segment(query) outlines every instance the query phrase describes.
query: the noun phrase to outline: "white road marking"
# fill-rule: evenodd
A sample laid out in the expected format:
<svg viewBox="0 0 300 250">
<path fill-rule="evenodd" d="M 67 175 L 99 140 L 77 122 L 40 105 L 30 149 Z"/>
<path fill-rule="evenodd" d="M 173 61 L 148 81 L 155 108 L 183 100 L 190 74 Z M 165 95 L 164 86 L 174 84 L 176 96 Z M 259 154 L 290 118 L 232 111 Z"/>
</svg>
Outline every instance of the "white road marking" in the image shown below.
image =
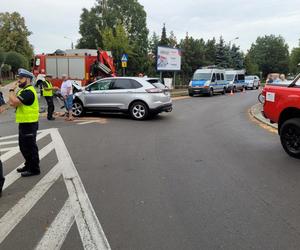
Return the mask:
<svg viewBox="0 0 300 250">
<path fill-rule="evenodd" d="M 64 142 L 57 129 L 47 129 L 38 134 L 37 141 L 50 134 L 53 141 L 39 151 L 40 159 L 47 156 L 54 148 L 58 159 L 58 162 L 43 178 L 0 219 L 0 245 L 5 239 L 18 224 L 29 212 L 32 208 L 44 195 L 62 174 L 69 196 L 63 207 L 52 223 L 50 227 L 37 245 L 36 249 L 60 249 L 69 231 L 75 220 L 77 225 L 84 249 L 92 250 L 96 250 L 100 249 L 107 250 L 111 249 L 103 230 L 86 192 L 82 182 Z M 3 188 L 5 189 L 19 179 L 20 175 L 16 171 L 12 171 L 6 177 L 6 181 Z M 12 157 L 19 152 L 18 147 L 14 147 L 0 158 L 4 161 Z"/>
<path fill-rule="evenodd" d="M 18 143 L 17 139 L 16 141 L 12 141 L 0 142 L 0 146 L 5 145 L 14 144 L 18 144 Z"/>
<path fill-rule="evenodd" d="M 18 134 L 14 134 L 16 135 L 12 135 L 3 137 L 1 135 L 0 140 L 5 140 L 18 137 Z"/>
<path fill-rule="evenodd" d="M 80 125 L 84 125 L 92 123 L 96 123 L 98 121 L 87 121 L 78 123 L 76 124 Z"/>
<path fill-rule="evenodd" d="M 65 203 L 63 207 L 50 226 L 47 230 L 45 234 L 38 244 L 35 249 L 38 250 L 44 250 L 48 249 L 55 250 L 59 250 L 63 244 L 65 239 L 75 220 L 74 214 L 70 211 L 72 211 L 70 200 L 69 198 Z"/>
<path fill-rule="evenodd" d="M 3 191 L 4 190 L 16 181 L 21 177 L 20 173 L 17 172 L 16 169 L 24 166 L 23 162 L 22 164 L 5 176 L 5 182 L 3 187 Z M 39 154 L 40 160 L 42 159 L 54 149 L 54 145 L 52 141 L 51 143 L 50 143 L 39 151 Z"/>
<path fill-rule="evenodd" d="M 5 152 L 18 149 L 18 146 L 13 147 L 1 148 L 0 147 L 0 152 Z"/>
<path fill-rule="evenodd" d="M 4 162 L 6 161 L 18 153 L 19 153 L 19 148 L 18 146 L 13 148 L 16 148 L 0 156 L 1 161 Z M 37 137 L 37 141 L 45 137 L 50 133 L 46 131 L 50 131 L 48 130 L 43 130 L 43 132 L 38 134 Z M 1 137 L 4 138 L 9 138 L 7 137 Z"/>
<path fill-rule="evenodd" d="M 111 249 L 103 230 L 90 201 L 83 185 L 80 177 L 76 169 L 69 153 L 64 143 L 64 142 L 57 129 L 52 129 L 51 135 L 53 142 L 55 142 L 58 161 L 63 165 L 62 169 L 63 175 L 65 182 L 69 195 L 71 206 L 76 219 L 76 221 L 83 245 L 84 249 L 93 249 L 97 250 L 102 249 Z"/>
<path fill-rule="evenodd" d="M 64 166 L 59 165 L 59 163 L 49 171 L 21 200 L 2 217 L 0 219 L 0 245 L 8 235 L 32 208 L 57 180 L 61 176 L 61 171 Z"/>
</svg>

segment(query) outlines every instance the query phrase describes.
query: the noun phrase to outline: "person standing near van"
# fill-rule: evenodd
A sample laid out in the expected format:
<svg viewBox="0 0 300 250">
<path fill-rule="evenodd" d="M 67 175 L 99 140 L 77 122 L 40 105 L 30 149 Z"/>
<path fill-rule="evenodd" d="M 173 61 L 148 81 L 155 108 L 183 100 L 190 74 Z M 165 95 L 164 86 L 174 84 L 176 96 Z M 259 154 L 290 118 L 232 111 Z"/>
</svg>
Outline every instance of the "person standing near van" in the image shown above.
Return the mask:
<svg viewBox="0 0 300 250">
<path fill-rule="evenodd" d="M 63 74 L 65 75 L 62 75 L 63 82 L 61 86 L 61 95 L 63 96 L 65 104 L 65 109 L 66 107 L 68 117 L 65 119 L 68 121 L 72 121 L 73 119 L 72 113 L 73 99 L 73 88 L 72 81 L 70 81 L 67 77 L 67 75 Z"/>
<path fill-rule="evenodd" d="M 47 113 L 47 119 L 50 120 L 55 120 L 55 118 L 53 116 L 54 109 L 55 109 L 53 101 L 53 91 L 57 89 L 58 88 L 53 87 L 52 83 L 51 82 L 52 75 L 47 74 L 45 77 L 45 81 L 43 83 L 42 90 L 42 94 L 45 98 L 47 103 L 48 108 Z"/>
</svg>

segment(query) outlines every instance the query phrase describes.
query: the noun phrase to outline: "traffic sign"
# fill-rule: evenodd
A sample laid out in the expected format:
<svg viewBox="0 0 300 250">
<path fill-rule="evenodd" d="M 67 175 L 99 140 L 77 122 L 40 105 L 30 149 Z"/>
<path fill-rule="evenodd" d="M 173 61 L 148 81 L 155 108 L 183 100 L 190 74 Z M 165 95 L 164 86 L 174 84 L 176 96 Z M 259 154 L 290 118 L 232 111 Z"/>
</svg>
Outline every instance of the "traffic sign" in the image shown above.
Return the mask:
<svg viewBox="0 0 300 250">
<path fill-rule="evenodd" d="M 122 61 L 122 68 L 126 68 L 127 66 L 127 61 Z"/>
<path fill-rule="evenodd" d="M 127 54 L 123 54 L 121 60 L 123 62 L 127 62 L 128 60 L 128 55 Z"/>
</svg>

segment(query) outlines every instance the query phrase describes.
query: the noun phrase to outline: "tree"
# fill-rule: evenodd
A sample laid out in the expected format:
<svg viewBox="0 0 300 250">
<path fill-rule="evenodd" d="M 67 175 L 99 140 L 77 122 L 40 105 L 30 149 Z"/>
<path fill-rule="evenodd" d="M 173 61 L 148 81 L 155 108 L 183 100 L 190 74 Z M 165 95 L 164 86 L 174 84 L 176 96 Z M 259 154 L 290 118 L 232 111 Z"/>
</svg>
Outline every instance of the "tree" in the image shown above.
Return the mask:
<svg viewBox="0 0 300 250">
<path fill-rule="evenodd" d="M 249 51 L 248 55 L 253 63 L 258 65 L 259 71 L 263 72 L 264 77 L 269 73 L 275 72 L 282 73 L 288 73 L 289 67 L 289 55 L 288 46 L 285 41 L 283 37 L 279 36 L 271 35 L 267 36 L 262 37 L 258 37 L 255 43 L 253 43 Z"/>
<path fill-rule="evenodd" d="M 83 48 L 96 49 L 103 46 L 102 39 L 101 35 L 99 31 L 99 18 L 96 14 L 96 11 L 93 7 L 90 11 L 85 8 L 84 8 L 80 17 L 80 21 L 79 32 L 80 33 L 82 37 L 78 40 L 77 48 Z"/>
<path fill-rule="evenodd" d="M 187 33 L 185 39 L 181 40 L 180 45 L 181 50 L 182 48 L 182 70 L 181 74 L 185 82 L 189 81 L 193 74 L 195 70 L 201 67 L 206 65 L 205 56 L 206 50 L 205 41 L 202 39 L 195 39 L 191 37 L 189 37 Z"/>
<path fill-rule="evenodd" d="M 294 74 L 297 74 L 299 72 L 299 68 L 298 64 L 300 63 L 300 40 L 299 42 L 299 47 L 293 48 L 292 52 L 291 50 L 290 61 L 290 72 Z"/>
<path fill-rule="evenodd" d="M 6 52 L 11 51 L 15 51 L 25 56 L 28 61 L 33 57 L 33 48 L 28 41 L 28 37 L 32 34 L 27 28 L 25 24 L 25 18 L 21 17 L 19 13 L 15 12 L 11 13 L 6 12 L 4 13 L 0 13 L 0 45 Z"/>
<path fill-rule="evenodd" d="M 105 50 L 112 51 L 113 57 L 116 59 L 115 62 L 119 62 L 121 58 L 124 53 L 128 54 L 130 58 L 135 56 L 130 46 L 128 36 L 122 24 L 120 23 L 116 26 L 115 30 L 112 29 L 107 27 L 103 32 L 102 35 L 103 49 Z"/>
<path fill-rule="evenodd" d="M 166 32 L 165 22 L 163 25 L 161 37 L 159 42 L 159 46 L 169 46 L 170 44 L 170 42 L 167 36 L 167 30 Z"/>
<path fill-rule="evenodd" d="M 216 62 L 217 66 L 225 68 L 227 68 L 229 63 L 229 55 L 228 50 L 229 50 L 228 46 L 225 45 L 225 42 L 221 35 L 219 42 L 216 47 Z"/>
<path fill-rule="evenodd" d="M 154 31 L 152 35 L 149 39 L 149 46 L 148 51 L 149 49 L 148 56 L 148 67 L 145 73 L 146 73 L 149 75 L 154 75 L 156 74 L 156 70 L 157 52 L 157 48 L 159 44 L 160 39 L 158 35 L 157 35 Z"/>
<path fill-rule="evenodd" d="M 216 42 L 215 38 L 212 39 L 207 41 L 205 45 L 205 61 L 206 65 L 215 65 L 216 63 L 216 57 L 217 49 Z"/>
<path fill-rule="evenodd" d="M 11 71 L 15 74 L 16 74 L 19 68 L 28 68 L 28 61 L 25 56 L 21 54 L 14 51 L 11 51 L 6 53 L 6 57 L 5 64 L 10 65 L 11 67 Z"/>
<path fill-rule="evenodd" d="M 248 53 L 245 57 L 244 63 L 245 65 L 246 73 L 249 75 L 259 75 L 260 71 L 259 72 L 259 67 L 256 63 L 255 64 L 252 60 L 250 55 Z"/>
<path fill-rule="evenodd" d="M 229 58 L 230 62 L 229 67 L 232 68 L 236 69 L 240 69 L 244 68 L 244 56 L 242 52 L 240 52 L 240 48 L 233 44 L 234 45 L 230 48 L 229 49 Z"/>
<path fill-rule="evenodd" d="M 129 58 L 128 66 L 128 70 L 132 75 L 145 70 L 147 66 L 148 50 L 148 30 L 146 26 L 146 13 L 142 5 L 136 0 L 97 0 L 95 6 L 89 11 L 85 9 L 81 16 L 80 25 L 80 29 L 79 31 L 82 37 L 79 39 L 78 48 L 88 48 L 85 46 L 92 46 L 91 49 L 98 46 L 103 47 L 103 32 L 110 28 L 114 30 L 114 33 L 118 23 L 122 24 L 127 35 L 132 52 L 135 56 Z M 119 60 L 119 57 L 114 59 Z M 94 29 L 95 31 L 89 32 Z"/>
<path fill-rule="evenodd" d="M 168 39 L 169 40 L 169 44 L 168 45 L 173 48 L 177 47 L 177 39 L 173 31 L 171 31 Z"/>
</svg>

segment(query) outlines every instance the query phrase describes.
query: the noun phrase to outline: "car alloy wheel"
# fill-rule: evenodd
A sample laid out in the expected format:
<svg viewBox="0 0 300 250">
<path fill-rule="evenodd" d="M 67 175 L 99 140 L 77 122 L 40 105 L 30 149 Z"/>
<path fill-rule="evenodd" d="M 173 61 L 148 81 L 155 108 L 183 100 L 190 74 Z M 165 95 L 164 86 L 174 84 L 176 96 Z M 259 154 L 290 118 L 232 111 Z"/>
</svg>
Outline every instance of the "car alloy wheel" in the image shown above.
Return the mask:
<svg viewBox="0 0 300 250">
<path fill-rule="evenodd" d="M 130 109 L 130 113 L 133 119 L 138 120 L 143 120 L 147 118 L 149 111 L 148 112 L 148 107 L 142 102 L 137 102 L 133 103 Z"/>
<path fill-rule="evenodd" d="M 77 117 L 81 116 L 83 113 L 83 105 L 79 102 L 74 102 L 72 108 L 73 115 Z"/>
</svg>

